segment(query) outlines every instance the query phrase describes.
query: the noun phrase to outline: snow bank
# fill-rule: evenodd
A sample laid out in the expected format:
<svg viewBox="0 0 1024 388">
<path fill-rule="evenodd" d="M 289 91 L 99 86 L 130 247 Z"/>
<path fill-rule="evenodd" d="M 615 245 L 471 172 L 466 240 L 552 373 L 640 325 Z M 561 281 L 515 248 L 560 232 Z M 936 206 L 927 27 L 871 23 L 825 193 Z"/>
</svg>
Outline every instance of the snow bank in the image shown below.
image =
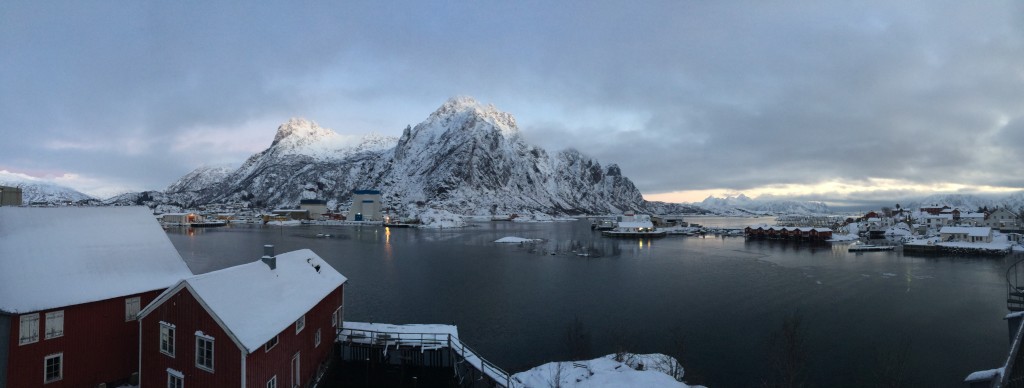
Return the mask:
<svg viewBox="0 0 1024 388">
<path fill-rule="evenodd" d="M 496 243 L 522 243 L 527 242 L 540 241 L 540 239 L 531 239 L 519 237 L 509 236 L 493 241 Z"/>
<path fill-rule="evenodd" d="M 587 361 L 565 362 L 551 362 L 513 375 L 512 379 L 525 387 L 549 387 L 553 386 L 574 387 L 690 387 L 681 381 L 683 376 L 683 369 L 675 358 L 661 354 L 651 354 L 639 355 L 626 353 L 621 362 L 615 360 L 617 355 L 613 354 Z"/>
<path fill-rule="evenodd" d="M 859 239 L 859 236 L 855 233 L 853 234 L 833 234 L 831 239 L 825 241 L 832 242 L 838 242 L 855 241 Z"/>
<path fill-rule="evenodd" d="M 437 209 L 426 209 L 417 215 L 421 223 L 420 228 L 450 228 L 465 227 L 467 223 L 462 216 L 448 211 Z"/>
</svg>

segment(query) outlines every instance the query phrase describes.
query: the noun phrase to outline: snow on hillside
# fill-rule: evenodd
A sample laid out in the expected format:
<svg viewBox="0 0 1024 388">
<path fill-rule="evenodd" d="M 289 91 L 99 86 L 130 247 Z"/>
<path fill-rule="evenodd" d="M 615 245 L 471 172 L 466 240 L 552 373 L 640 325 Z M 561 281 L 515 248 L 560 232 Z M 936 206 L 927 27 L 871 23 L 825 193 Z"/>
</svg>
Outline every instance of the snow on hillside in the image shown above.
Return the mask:
<svg viewBox="0 0 1024 388">
<path fill-rule="evenodd" d="M 33 203 L 61 204 L 72 203 L 85 200 L 95 199 L 95 198 L 68 187 L 60 185 L 41 179 L 18 173 L 13 173 L 6 170 L 0 170 L 0 185 L 4 186 L 19 187 L 22 191 L 22 197 L 23 203 L 27 205 Z"/>
<path fill-rule="evenodd" d="M 775 199 L 770 197 L 761 197 L 754 199 L 742 194 L 735 196 L 728 196 L 721 198 L 710 196 L 701 202 L 691 204 L 704 209 L 709 212 L 721 215 L 736 216 L 763 215 L 778 215 L 799 214 L 803 215 L 822 214 L 832 214 L 829 208 L 825 203 Z"/>
<path fill-rule="evenodd" d="M 234 168 L 226 166 L 213 167 L 207 166 L 201 166 L 181 178 L 166 188 L 165 192 L 170 193 L 193 191 L 197 191 L 216 184 L 220 182 L 232 172 Z"/>
</svg>

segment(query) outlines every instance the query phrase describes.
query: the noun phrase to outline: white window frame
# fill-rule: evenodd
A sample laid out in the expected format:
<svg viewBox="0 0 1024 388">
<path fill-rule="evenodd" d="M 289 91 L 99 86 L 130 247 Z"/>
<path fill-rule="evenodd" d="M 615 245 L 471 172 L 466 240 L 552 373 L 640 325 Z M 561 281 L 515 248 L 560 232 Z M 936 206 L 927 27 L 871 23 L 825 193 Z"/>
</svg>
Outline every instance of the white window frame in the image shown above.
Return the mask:
<svg viewBox="0 0 1024 388">
<path fill-rule="evenodd" d="M 20 316 L 19 335 L 19 346 L 34 343 L 39 341 L 39 313 L 34 313 L 30 314 L 24 314 Z"/>
<path fill-rule="evenodd" d="M 45 315 L 45 332 L 44 336 L 46 340 L 55 338 L 62 337 L 64 332 L 64 311 L 62 310 L 57 311 L 47 312 Z"/>
<path fill-rule="evenodd" d="M 184 388 L 184 375 L 182 372 L 169 368 L 167 370 L 167 388 Z M 175 380 L 176 381 L 181 384 L 174 384 Z"/>
<path fill-rule="evenodd" d="M 195 359 L 195 364 L 197 368 L 210 372 L 214 372 L 214 341 L 213 337 L 197 334 L 196 336 Z M 209 344 L 209 357 L 208 359 L 209 365 L 202 364 L 201 359 L 203 347 L 201 344 L 205 342 Z"/>
<path fill-rule="evenodd" d="M 332 315 L 332 327 L 338 327 L 342 324 L 343 320 L 343 311 L 344 305 L 341 305 L 336 309 Z"/>
<path fill-rule="evenodd" d="M 296 352 L 292 358 L 291 363 L 291 372 L 292 380 L 291 384 L 292 388 L 301 386 L 301 361 L 300 352 Z"/>
<path fill-rule="evenodd" d="M 264 348 L 265 352 L 268 352 L 275 347 L 279 342 L 279 335 L 275 335 L 272 339 L 265 343 Z M 273 342 L 272 344 L 270 343 Z"/>
<path fill-rule="evenodd" d="M 319 347 L 319 346 L 321 342 L 321 329 L 317 327 L 314 338 L 314 347 Z"/>
<path fill-rule="evenodd" d="M 160 322 L 159 341 L 159 349 L 161 353 L 174 358 L 176 354 L 176 326 L 166 322 Z"/>
<path fill-rule="evenodd" d="M 277 388 L 277 376 L 275 375 L 269 379 L 266 384 L 266 388 Z"/>
<path fill-rule="evenodd" d="M 141 308 L 141 299 L 142 298 L 138 297 L 125 298 L 125 322 L 136 320 L 139 312 Z"/>
<path fill-rule="evenodd" d="M 295 321 L 295 333 L 297 334 L 302 331 L 305 327 L 305 314 L 303 314 L 299 319 Z"/>
<path fill-rule="evenodd" d="M 59 381 L 63 379 L 63 353 L 58 353 L 49 355 L 44 358 L 43 377 L 43 383 L 45 384 L 54 382 Z M 48 377 L 48 369 L 47 371 L 49 361 L 53 359 L 58 359 L 57 364 L 58 368 L 56 377 L 52 378 Z"/>
</svg>

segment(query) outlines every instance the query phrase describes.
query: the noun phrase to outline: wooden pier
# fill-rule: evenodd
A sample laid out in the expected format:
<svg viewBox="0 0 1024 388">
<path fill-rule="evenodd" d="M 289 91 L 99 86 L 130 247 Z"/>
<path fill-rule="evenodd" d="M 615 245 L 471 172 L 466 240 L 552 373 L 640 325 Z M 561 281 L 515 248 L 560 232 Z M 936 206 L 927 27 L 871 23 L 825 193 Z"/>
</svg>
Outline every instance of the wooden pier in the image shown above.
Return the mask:
<svg viewBox="0 0 1024 388">
<path fill-rule="evenodd" d="M 344 322 L 337 335 L 337 342 L 340 359 L 345 362 L 366 362 L 369 369 L 370 365 L 396 367 L 402 371 L 429 368 L 433 369 L 450 368 L 454 380 L 459 387 L 514 387 L 514 381 L 508 373 L 486 360 L 460 340 L 455 326 L 447 325 L 398 325 L 352 322 Z"/>
</svg>

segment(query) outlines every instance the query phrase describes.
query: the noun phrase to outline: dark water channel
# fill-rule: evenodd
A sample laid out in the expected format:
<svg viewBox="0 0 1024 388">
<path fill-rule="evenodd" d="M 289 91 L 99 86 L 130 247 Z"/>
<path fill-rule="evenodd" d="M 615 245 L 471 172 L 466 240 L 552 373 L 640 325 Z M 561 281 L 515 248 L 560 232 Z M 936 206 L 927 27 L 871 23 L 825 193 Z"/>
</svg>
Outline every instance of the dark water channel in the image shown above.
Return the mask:
<svg viewBox="0 0 1024 388">
<path fill-rule="evenodd" d="M 263 244 L 276 244 L 278 252 L 310 247 L 349 279 L 346 295 L 346 320 L 397 323 L 455 323 L 463 340 L 510 373 L 551 361 L 568 359 L 567 329 L 577 316 L 591 336 L 590 353 L 597 357 L 624 347 L 639 353 L 661 352 L 678 356 L 687 370 L 687 382 L 719 387 L 754 387 L 774 374 L 771 360 L 780 354 L 768 339 L 779 333 L 787 317 L 799 319 L 806 380 L 809 386 L 872 386 L 891 378 L 893 366 L 904 364 L 905 386 L 963 386 L 962 379 L 972 371 L 1001 366 L 1007 349 L 1004 271 L 1015 258 L 941 257 L 914 257 L 895 252 L 848 253 L 843 245 L 813 245 L 725 238 L 669 237 L 653 240 L 606 239 L 591 231 L 587 221 L 554 223 L 483 223 L 460 229 L 429 230 L 342 226 L 261 227 L 244 225 L 221 228 L 170 230 L 168 235 L 196 274 L 259 259 Z M 537 244 L 496 244 L 492 241 L 507 236 L 545 239 Z"/>
</svg>

